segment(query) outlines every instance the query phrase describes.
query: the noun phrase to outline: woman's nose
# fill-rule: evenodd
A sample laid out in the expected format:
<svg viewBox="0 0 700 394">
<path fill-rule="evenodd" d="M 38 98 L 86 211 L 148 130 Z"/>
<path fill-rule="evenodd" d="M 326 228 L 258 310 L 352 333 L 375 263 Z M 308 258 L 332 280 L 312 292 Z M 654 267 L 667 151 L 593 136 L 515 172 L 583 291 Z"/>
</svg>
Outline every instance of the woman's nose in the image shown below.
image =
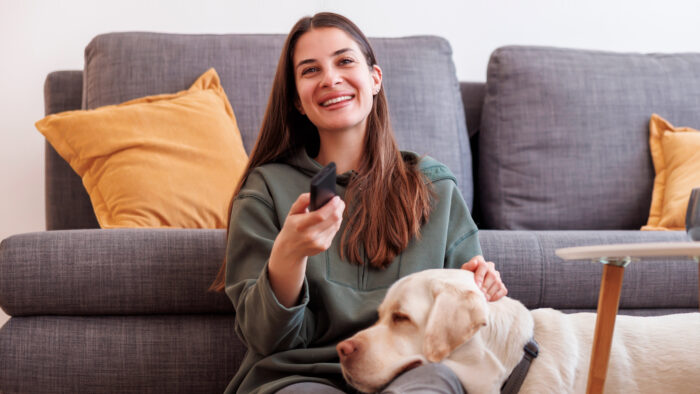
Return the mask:
<svg viewBox="0 0 700 394">
<path fill-rule="evenodd" d="M 335 85 L 342 81 L 341 76 L 337 69 L 332 68 L 328 68 L 323 72 L 322 81 L 322 86 L 326 87 L 330 87 Z"/>
</svg>

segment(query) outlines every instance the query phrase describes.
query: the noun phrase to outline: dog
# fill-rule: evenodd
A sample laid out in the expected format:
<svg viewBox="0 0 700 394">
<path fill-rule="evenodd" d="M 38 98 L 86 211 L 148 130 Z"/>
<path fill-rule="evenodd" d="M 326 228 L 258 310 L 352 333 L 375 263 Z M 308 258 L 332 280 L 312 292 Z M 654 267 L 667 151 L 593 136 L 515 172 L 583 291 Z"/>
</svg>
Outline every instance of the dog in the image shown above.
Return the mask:
<svg viewBox="0 0 700 394">
<path fill-rule="evenodd" d="M 455 373 L 469 394 L 497 393 L 524 355 L 523 347 L 533 338 L 539 346 L 539 356 L 532 360 L 529 371 L 520 389 L 521 393 L 585 393 L 596 315 L 592 313 L 567 314 L 548 308 L 529 310 L 521 303 L 508 297 L 489 303 L 477 286 L 472 272 L 458 269 L 433 269 L 412 274 L 401 279 L 391 286 L 378 309 L 378 322 L 337 345 L 344 379 L 361 392 L 377 392 L 402 373 L 427 363 L 443 363 Z M 700 391 L 700 312 L 652 317 L 617 316 L 605 388 L 605 393 L 696 393 Z"/>
</svg>

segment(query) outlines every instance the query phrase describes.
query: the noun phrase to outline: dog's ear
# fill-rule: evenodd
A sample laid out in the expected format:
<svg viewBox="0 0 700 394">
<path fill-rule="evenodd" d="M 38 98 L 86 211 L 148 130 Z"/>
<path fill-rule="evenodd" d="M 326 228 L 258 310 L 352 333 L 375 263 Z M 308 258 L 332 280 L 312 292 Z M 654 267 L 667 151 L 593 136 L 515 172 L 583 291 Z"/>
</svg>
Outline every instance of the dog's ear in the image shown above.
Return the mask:
<svg viewBox="0 0 700 394">
<path fill-rule="evenodd" d="M 451 285 L 445 284 L 437 284 L 434 290 L 435 300 L 426 324 L 423 352 L 427 359 L 432 362 L 438 362 L 446 357 L 459 346 L 472 337 L 481 327 L 486 325 L 486 317 L 487 313 L 485 299 L 474 291 L 470 290 L 459 289 Z"/>
</svg>

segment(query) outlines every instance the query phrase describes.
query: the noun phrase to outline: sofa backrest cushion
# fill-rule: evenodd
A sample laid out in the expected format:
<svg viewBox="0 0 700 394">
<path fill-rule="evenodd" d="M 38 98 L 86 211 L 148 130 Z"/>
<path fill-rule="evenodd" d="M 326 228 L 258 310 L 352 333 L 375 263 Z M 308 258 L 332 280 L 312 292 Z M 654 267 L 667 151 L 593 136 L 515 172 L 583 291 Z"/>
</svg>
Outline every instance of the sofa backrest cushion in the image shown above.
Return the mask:
<svg viewBox="0 0 700 394">
<path fill-rule="evenodd" d="M 194 35 L 130 32 L 99 35 L 90 42 L 85 51 L 83 108 L 91 109 L 149 95 L 179 91 L 186 88 L 210 66 L 216 69 L 236 115 L 246 150 L 250 152 L 255 142 L 267 102 L 274 74 L 285 36 L 236 34 L 222 35 Z M 389 102 L 390 114 L 400 149 L 413 151 L 431 156 L 446 164 L 456 176 L 461 190 L 470 208 L 473 198 L 471 159 L 464 112 L 450 45 L 444 38 L 431 36 L 417 36 L 401 38 L 370 38 L 371 43 L 383 72 L 383 85 Z"/>
<path fill-rule="evenodd" d="M 654 178 L 654 170 L 649 148 L 649 120 L 652 113 L 657 113 L 677 125 L 700 128 L 700 54 L 637 54 L 537 47 L 510 46 L 497 49 L 492 55 L 488 64 L 486 91 L 480 130 L 477 199 L 483 213 L 482 224 L 489 228 L 508 229 L 637 229 L 647 222 Z"/>
</svg>

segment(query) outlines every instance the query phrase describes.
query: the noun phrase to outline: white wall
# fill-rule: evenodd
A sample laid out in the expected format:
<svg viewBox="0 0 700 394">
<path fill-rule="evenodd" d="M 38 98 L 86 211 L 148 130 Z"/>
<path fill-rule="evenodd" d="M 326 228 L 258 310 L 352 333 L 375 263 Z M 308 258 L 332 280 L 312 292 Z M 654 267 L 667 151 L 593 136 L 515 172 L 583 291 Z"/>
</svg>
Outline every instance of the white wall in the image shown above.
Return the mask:
<svg viewBox="0 0 700 394">
<path fill-rule="evenodd" d="M 286 33 L 299 17 L 324 10 L 339 12 L 349 17 L 369 36 L 392 36 L 431 34 L 444 36 L 452 43 L 458 76 L 461 80 L 484 81 L 489 54 L 497 47 L 510 44 L 529 44 L 637 52 L 700 52 L 700 24 L 696 21 L 700 11 L 700 2 L 673 0 L 660 1 L 604 0 L 573 1 L 557 0 L 464 0 L 460 1 L 356 0 L 299 1 L 277 0 L 216 1 L 212 0 L 121 0 L 117 1 L 83 0 L 62 1 L 58 0 L 0 0 L 0 240 L 12 234 L 44 230 L 43 138 L 32 125 L 43 116 L 43 82 L 50 71 L 82 68 L 84 46 L 98 33 L 132 30 L 189 33 Z M 0 311 L 0 325 L 4 317 Z"/>
</svg>

